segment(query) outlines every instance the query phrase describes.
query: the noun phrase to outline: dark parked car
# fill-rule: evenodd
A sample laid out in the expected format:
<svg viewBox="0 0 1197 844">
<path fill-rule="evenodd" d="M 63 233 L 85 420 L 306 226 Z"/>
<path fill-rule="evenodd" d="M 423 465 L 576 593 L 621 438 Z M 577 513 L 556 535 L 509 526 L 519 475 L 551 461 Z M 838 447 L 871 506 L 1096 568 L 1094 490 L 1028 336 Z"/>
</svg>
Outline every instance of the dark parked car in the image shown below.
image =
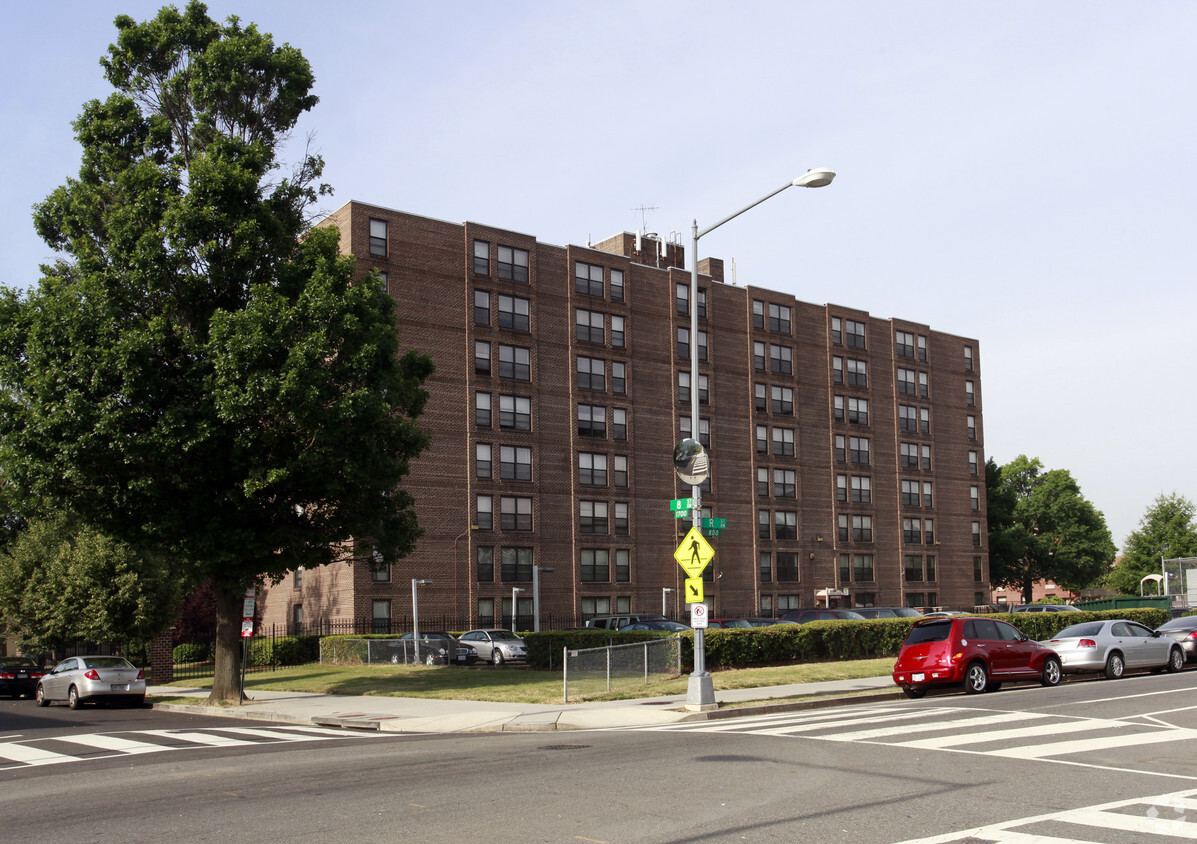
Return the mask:
<svg viewBox="0 0 1197 844">
<path fill-rule="evenodd" d="M 665 621 L 665 616 L 659 614 L 645 613 L 629 614 L 601 616 L 590 619 L 585 622 L 585 627 L 612 630 L 618 630 L 630 624 L 642 621 Z"/>
<path fill-rule="evenodd" d="M 619 628 L 620 632 L 627 631 L 643 630 L 658 631 L 677 632 L 688 631 L 692 629 L 688 626 L 679 622 L 667 620 L 660 620 L 658 621 L 637 621 Z"/>
<path fill-rule="evenodd" d="M 27 695 L 32 696 L 35 692 L 38 680 L 44 675 L 45 671 L 34 659 L 26 657 L 0 657 L 0 694 L 16 698 L 23 697 Z"/>
<path fill-rule="evenodd" d="M 931 686 L 961 685 L 966 693 L 978 693 L 998 689 L 1004 681 L 1037 680 L 1045 686 L 1055 686 L 1061 681 L 1062 669 L 1060 657 L 1052 650 L 1028 637 L 1011 624 L 994 619 L 972 617 L 927 618 L 914 623 L 902 646 L 891 677 L 908 697 L 921 698 Z"/>
<path fill-rule="evenodd" d="M 852 610 L 819 608 L 812 608 L 787 611 L 782 617 L 781 621 L 791 621 L 801 624 L 813 621 L 836 620 L 863 620 L 864 616 Z"/>
<path fill-rule="evenodd" d="M 742 618 L 713 618 L 708 620 L 707 624 L 708 628 L 749 628 L 753 626 L 748 619 Z"/>
<path fill-rule="evenodd" d="M 1178 642 L 1184 651 L 1187 662 L 1197 660 L 1197 616 L 1188 616 L 1173 619 L 1160 626 L 1156 629 L 1160 634 Z"/>
<path fill-rule="evenodd" d="M 856 607 L 852 610 L 867 619 L 888 618 L 920 618 L 924 616 L 916 610 L 908 607 Z"/>
<path fill-rule="evenodd" d="M 419 660 L 429 665 L 471 664 L 478 660 L 478 652 L 473 646 L 462 643 L 443 632 L 421 632 L 419 644 Z M 400 641 L 405 643 L 414 642 L 413 634 L 409 631 L 400 636 Z M 405 659 L 411 659 L 413 655 L 405 650 Z"/>
<path fill-rule="evenodd" d="M 790 625 L 797 624 L 797 622 L 774 618 L 749 618 L 745 620 L 753 627 L 760 627 L 782 625 Z"/>
</svg>

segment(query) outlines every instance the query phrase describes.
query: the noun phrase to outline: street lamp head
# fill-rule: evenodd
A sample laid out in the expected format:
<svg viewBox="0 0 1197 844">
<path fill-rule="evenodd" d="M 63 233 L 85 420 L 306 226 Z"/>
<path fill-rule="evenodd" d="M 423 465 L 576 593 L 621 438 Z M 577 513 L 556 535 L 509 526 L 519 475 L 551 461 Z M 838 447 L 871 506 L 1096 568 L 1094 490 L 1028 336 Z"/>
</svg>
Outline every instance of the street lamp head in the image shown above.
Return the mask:
<svg viewBox="0 0 1197 844">
<path fill-rule="evenodd" d="M 834 171 L 826 168 L 815 168 L 808 171 L 801 176 L 792 181 L 792 186 L 817 188 L 826 186 L 830 184 L 836 175 Z"/>
<path fill-rule="evenodd" d="M 413 579 L 413 584 L 418 586 L 422 586 L 431 585 L 433 581 L 429 579 Z"/>
</svg>

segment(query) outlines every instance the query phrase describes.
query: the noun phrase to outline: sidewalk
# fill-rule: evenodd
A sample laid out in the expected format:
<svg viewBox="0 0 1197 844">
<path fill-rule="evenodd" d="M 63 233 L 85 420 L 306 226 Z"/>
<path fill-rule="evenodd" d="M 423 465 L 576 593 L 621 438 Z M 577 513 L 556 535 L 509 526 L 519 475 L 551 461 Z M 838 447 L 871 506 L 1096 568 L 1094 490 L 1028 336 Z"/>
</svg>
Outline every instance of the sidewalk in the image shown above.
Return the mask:
<svg viewBox="0 0 1197 844">
<path fill-rule="evenodd" d="M 243 719 L 409 733 L 435 733 L 576 730 L 650 726 L 688 721 L 698 721 L 891 699 L 901 695 L 889 675 L 879 677 L 721 691 L 714 696 L 722 708 L 703 712 L 685 710 L 686 695 L 679 695 L 619 701 L 567 704 L 519 704 L 379 696 L 349 696 L 252 690 L 242 706 L 212 707 L 201 705 L 209 691 L 169 686 L 150 686 L 147 694 L 157 697 L 195 697 L 198 703 L 155 703 L 155 709 Z"/>
</svg>

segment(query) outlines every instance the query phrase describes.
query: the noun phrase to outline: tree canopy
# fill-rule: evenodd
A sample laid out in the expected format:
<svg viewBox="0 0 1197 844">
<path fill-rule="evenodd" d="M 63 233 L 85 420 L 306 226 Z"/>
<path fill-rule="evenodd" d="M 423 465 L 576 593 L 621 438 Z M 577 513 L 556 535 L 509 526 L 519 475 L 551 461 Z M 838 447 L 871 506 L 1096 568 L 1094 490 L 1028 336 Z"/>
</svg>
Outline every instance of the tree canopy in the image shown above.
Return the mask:
<svg viewBox="0 0 1197 844">
<path fill-rule="evenodd" d="M 1079 486 L 1067 470 L 1057 469 L 1044 472 L 1041 461 L 1022 455 L 999 469 L 991 459 L 987 464 L 986 471 L 990 551 L 990 580 L 994 587 L 1020 589 L 1024 602 L 1031 602 L 1034 583 L 1050 579 L 1070 591 L 1086 588 L 1105 575 L 1113 561 L 1115 548 L 1102 514 L 1082 496 Z"/>
<path fill-rule="evenodd" d="M 353 259 L 340 254 L 336 230 L 309 227 L 308 208 L 328 188 L 318 183 L 324 163 L 306 152 L 285 176 L 280 155 L 297 119 L 316 104 L 311 68 L 298 50 L 232 18 L 222 25 L 210 20 L 203 3 L 191 2 L 182 13 L 169 6 L 145 24 L 117 17 L 118 39 L 101 63 L 114 92 L 107 100 L 87 102 L 73 126 L 83 151 L 80 171 L 34 209 L 40 235 L 62 255 L 32 292 L 0 291 L 0 464 L 18 492 L 75 514 L 104 533 L 172 562 L 183 581 L 213 583 L 218 605 L 217 673 L 212 699 L 234 697 L 241 597 L 261 576 L 277 579 L 287 570 L 331 562 L 356 537 L 390 560 L 409 552 L 419 534 L 410 497 L 399 485 L 429 436 L 415 423 L 427 398 L 422 386 L 433 366 L 427 356 L 400 352 L 392 302 L 376 273 L 356 280 Z"/>
<path fill-rule="evenodd" d="M 1193 502 L 1175 492 L 1168 495 L 1160 494 L 1141 518 L 1137 529 L 1127 537 L 1120 559 L 1105 581 L 1109 587 L 1123 594 L 1138 595 L 1143 576 L 1161 573 L 1161 560 L 1197 556 L 1197 527 L 1193 521 L 1197 510 Z"/>
</svg>

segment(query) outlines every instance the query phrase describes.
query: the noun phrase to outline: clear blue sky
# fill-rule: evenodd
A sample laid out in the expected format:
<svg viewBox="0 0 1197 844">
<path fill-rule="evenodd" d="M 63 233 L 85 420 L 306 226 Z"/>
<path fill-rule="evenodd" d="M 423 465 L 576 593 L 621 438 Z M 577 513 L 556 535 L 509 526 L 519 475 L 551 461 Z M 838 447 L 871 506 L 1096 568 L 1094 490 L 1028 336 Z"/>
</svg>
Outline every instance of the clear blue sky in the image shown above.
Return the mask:
<svg viewBox="0 0 1197 844">
<path fill-rule="evenodd" d="M 563 2 L 454 3 L 219 0 L 208 7 L 218 20 L 233 13 L 301 49 L 314 66 L 320 103 L 298 133 L 314 132 L 336 194 L 326 211 L 352 198 L 455 222 L 470 220 L 528 233 L 553 244 L 582 243 L 643 226 L 667 236 L 717 221 L 813 166 L 829 166 L 840 175 L 826 190 L 790 190 L 703 239 L 701 252 L 734 263 L 739 282 L 791 292 L 804 301 L 860 307 L 877 316 L 911 319 L 980 341 L 986 452 L 1003 464 L 1022 452 L 1071 471 L 1121 544 L 1158 494 L 1175 492 L 1197 500 L 1197 453 L 1190 434 L 1197 414 L 1194 263 L 1197 142 L 1197 4 L 1189 2 L 957 2 Z M 64 0 L 38 4 L 0 1 L 1 102 L 0 285 L 32 285 L 50 252 L 32 230 L 29 210 L 78 168 L 79 152 L 69 126 L 85 100 L 109 93 L 97 62 L 114 37 L 113 16 L 152 17 L 161 3 Z"/>
</svg>

